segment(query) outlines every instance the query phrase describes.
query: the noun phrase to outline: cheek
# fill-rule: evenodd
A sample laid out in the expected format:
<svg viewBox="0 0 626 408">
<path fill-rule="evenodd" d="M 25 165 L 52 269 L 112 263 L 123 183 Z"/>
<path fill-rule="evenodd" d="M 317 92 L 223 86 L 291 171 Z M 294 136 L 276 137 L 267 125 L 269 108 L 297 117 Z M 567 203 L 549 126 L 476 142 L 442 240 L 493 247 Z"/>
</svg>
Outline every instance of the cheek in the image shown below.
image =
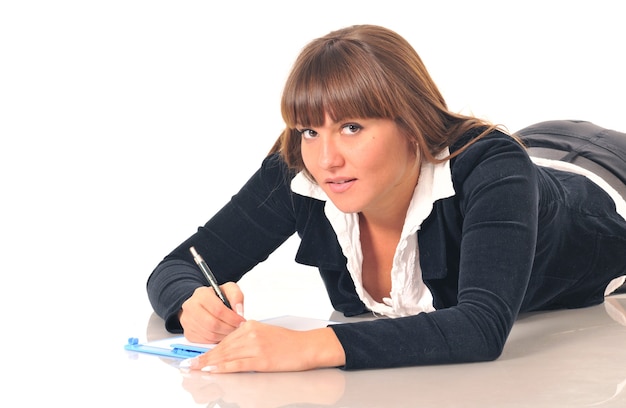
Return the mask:
<svg viewBox="0 0 626 408">
<path fill-rule="evenodd" d="M 317 151 L 315 147 L 310 144 L 302 143 L 300 147 L 300 154 L 304 165 L 308 168 L 314 167 L 317 162 Z"/>
<path fill-rule="evenodd" d="M 309 168 L 311 163 L 310 158 L 311 154 L 310 153 L 310 149 L 301 145 L 300 149 L 300 153 L 302 161 L 304 165 L 307 169 Z"/>
</svg>

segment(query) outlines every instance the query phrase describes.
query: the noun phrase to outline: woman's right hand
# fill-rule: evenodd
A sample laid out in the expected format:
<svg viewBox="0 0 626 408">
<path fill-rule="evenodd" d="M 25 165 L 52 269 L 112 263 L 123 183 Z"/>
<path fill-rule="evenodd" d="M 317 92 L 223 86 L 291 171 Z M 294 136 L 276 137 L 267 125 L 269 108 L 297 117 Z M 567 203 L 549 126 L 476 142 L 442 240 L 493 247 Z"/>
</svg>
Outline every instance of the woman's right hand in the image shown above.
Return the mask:
<svg viewBox="0 0 626 408">
<path fill-rule="evenodd" d="M 232 306 L 232 311 L 223 303 L 212 288 L 207 286 L 197 288 L 191 297 L 185 301 L 179 314 L 179 319 L 187 340 L 198 343 L 218 343 L 227 335 L 233 331 L 246 321 L 243 316 L 243 294 L 237 283 L 229 282 L 219 286 Z"/>
</svg>

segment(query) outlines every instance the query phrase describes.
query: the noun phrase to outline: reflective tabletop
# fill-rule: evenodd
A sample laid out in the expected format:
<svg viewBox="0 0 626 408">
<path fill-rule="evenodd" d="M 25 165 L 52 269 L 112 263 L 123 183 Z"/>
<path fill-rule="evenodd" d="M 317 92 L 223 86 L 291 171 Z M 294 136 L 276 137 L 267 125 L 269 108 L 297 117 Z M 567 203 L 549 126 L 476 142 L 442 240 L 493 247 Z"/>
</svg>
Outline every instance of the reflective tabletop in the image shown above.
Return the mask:
<svg viewBox="0 0 626 408">
<path fill-rule="evenodd" d="M 295 373 L 261 373 L 213 374 L 179 369 L 177 360 L 129 352 L 122 349 L 122 343 L 112 366 L 117 368 L 108 379 L 110 393 L 106 398 L 121 396 L 125 404 L 135 403 L 146 406 L 256 407 L 534 407 L 625 407 L 626 401 L 626 295 L 615 295 L 607 298 L 604 304 L 582 309 L 523 314 L 515 324 L 501 357 L 494 362 L 346 372 L 338 369 L 327 369 Z M 147 317 L 146 339 L 154 340 L 172 335 L 164 332 L 162 320 L 154 315 Z M 341 320 L 341 316 L 334 314 L 318 318 Z"/>
</svg>

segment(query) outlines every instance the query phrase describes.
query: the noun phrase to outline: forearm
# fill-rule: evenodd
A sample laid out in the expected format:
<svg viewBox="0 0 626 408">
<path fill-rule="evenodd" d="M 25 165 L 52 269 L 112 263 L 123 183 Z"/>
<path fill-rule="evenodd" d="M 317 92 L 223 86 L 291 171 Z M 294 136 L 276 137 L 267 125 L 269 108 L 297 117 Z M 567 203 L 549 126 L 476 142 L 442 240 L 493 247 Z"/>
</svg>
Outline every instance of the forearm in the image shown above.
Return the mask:
<svg viewBox="0 0 626 408">
<path fill-rule="evenodd" d="M 349 370 L 473 362 L 494 360 L 500 355 L 515 318 L 511 315 L 503 320 L 485 315 L 483 307 L 465 306 L 451 308 L 397 319 L 380 319 L 372 321 L 340 324 L 331 326 L 345 350 L 345 369 Z"/>
<path fill-rule="evenodd" d="M 196 288 L 205 285 L 203 278 L 195 266 L 190 263 L 179 260 L 162 261 L 155 269 L 150 276 L 147 283 L 148 298 L 156 314 L 165 320 L 166 329 L 171 332 L 182 332 L 182 328 L 178 320 L 178 315 L 184 301 L 190 297 Z"/>
<path fill-rule="evenodd" d="M 307 357 L 310 361 L 307 365 L 312 368 L 343 367 L 346 362 L 346 356 L 342 345 L 332 328 L 327 327 L 325 328 L 317 329 L 306 332 L 303 336 L 303 350 L 308 350 Z"/>
</svg>

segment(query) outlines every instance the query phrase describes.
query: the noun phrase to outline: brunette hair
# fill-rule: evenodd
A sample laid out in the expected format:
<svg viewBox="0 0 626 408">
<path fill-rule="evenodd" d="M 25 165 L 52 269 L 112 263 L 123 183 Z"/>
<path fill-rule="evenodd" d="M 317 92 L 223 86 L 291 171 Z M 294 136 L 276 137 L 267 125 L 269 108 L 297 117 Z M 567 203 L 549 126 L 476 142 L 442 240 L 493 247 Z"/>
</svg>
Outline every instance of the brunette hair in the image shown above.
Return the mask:
<svg viewBox="0 0 626 408">
<path fill-rule="evenodd" d="M 445 101 L 414 48 L 401 36 L 390 29 L 373 25 L 356 25 L 334 31 L 309 43 L 299 55 L 286 82 L 282 96 L 281 111 L 286 127 L 269 153 L 280 152 L 287 164 L 297 171 L 306 170 L 300 152 L 301 135 L 295 126 L 314 127 L 323 125 L 327 113 L 334 122 L 349 118 L 377 118 L 394 120 L 423 159 L 436 162 L 436 156 L 470 129 L 479 129 L 482 136 L 497 127 L 480 119 L 450 112 Z M 442 160 L 447 160 L 462 151 L 458 151 Z"/>
</svg>

